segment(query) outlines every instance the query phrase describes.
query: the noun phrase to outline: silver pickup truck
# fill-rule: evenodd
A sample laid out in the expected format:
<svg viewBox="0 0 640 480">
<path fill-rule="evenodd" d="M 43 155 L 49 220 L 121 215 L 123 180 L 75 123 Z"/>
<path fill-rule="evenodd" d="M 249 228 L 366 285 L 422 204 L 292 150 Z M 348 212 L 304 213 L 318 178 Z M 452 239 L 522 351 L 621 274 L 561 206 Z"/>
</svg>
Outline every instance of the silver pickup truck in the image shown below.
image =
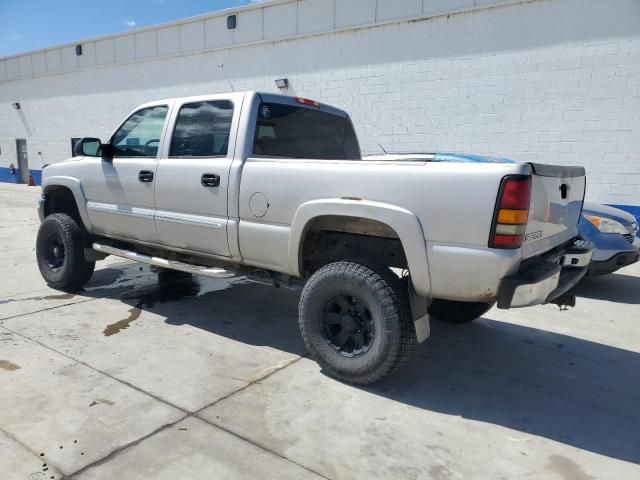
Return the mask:
<svg viewBox="0 0 640 480">
<path fill-rule="evenodd" d="M 221 278 L 265 272 L 277 282 L 304 281 L 299 307 L 300 332 L 311 354 L 329 374 L 351 383 L 373 383 L 396 369 L 429 334 L 429 316 L 456 323 L 472 321 L 493 306 L 512 308 L 548 303 L 574 304 L 569 290 L 586 272 L 591 256 L 591 245 L 575 241 L 585 190 L 584 168 L 524 163 L 457 163 L 437 155 L 389 159 L 363 159 L 352 123 L 345 112 L 311 100 L 257 92 L 239 92 L 150 102 L 135 109 L 105 142 L 89 137 L 78 142 L 75 157 L 44 169 L 36 254 L 41 273 L 50 286 L 64 290 L 80 289 L 90 278 L 97 260 L 114 255 L 168 269 Z"/>
</svg>

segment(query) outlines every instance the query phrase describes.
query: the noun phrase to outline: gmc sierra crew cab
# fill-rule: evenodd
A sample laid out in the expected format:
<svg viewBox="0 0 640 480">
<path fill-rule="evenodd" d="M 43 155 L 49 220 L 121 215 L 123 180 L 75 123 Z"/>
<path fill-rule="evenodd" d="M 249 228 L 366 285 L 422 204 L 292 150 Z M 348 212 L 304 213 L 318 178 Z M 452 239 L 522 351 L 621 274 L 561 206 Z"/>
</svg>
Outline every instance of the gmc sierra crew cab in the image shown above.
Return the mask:
<svg viewBox="0 0 640 480">
<path fill-rule="evenodd" d="M 106 141 L 86 137 L 77 143 L 75 158 L 48 166 L 43 173 L 36 255 L 40 271 L 50 286 L 63 290 L 79 290 L 91 277 L 96 261 L 112 255 L 165 268 L 223 279 L 264 271 L 277 282 L 303 281 L 298 320 L 307 348 L 328 374 L 359 385 L 374 382 L 398 368 L 417 344 L 429 336 L 429 315 L 444 321 L 463 323 L 481 316 L 496 303 L 499 308 L 514 308 L 547 303 L 574 304 L 570 290 L 586 272 L 591 256 L 591 244 L 575 240 L 585 189 L 584 168 L 526 163 L 459 163 L 445 156 L 427 155 L 363 160 L 352 122 L 344 111 L 307 99 L 257 92 L 237 92 L 149 102 L 135 109 Z"/>
</svg>

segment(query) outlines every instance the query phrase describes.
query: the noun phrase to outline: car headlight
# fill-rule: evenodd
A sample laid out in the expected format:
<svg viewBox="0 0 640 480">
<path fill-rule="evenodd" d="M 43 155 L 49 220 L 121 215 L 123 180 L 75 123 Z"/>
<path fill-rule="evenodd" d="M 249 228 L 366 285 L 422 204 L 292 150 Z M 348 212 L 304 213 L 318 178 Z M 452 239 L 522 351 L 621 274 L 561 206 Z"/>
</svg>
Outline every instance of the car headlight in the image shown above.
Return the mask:
<svg viewBox="0 0 640 480">
<path fill-rule="evenodd" d="M 609 218 L 592 215 L 585 215 L 585 218 L 598 229 L 601 233 L 613 233 L 625 235 L 629 235 L 629 229 L 621 223 Z"/>
</svg>

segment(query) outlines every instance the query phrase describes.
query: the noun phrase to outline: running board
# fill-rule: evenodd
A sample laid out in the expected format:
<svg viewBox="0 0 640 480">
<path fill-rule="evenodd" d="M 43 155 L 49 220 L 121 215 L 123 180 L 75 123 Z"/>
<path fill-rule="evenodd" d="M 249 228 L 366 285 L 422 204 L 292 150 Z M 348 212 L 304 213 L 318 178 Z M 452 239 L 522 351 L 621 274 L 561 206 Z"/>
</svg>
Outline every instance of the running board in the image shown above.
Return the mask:
<svg viewBox="0 0 640 480">
<path fill-rule="evenodd" d="M 219 268 L 190 264 L 178 261 L 170 260 L 158 257 L 154 257 L 135 252 L 95 242 L 92 246 L 93 250 L 104 254 L 116 256 L 147 264 L 168 269 L 180 271 L 209 277 L 219 279 L 228 279 L 239 276 L 237 273 Z"/>
</svg>

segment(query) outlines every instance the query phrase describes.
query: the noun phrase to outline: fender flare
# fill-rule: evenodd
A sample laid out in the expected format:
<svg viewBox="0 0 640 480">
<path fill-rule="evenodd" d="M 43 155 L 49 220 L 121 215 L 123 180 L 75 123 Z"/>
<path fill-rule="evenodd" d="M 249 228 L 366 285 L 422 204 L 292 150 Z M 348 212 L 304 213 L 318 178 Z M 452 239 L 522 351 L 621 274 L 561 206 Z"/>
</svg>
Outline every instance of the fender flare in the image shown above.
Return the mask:
<svg viewBox="0 0 640 480">
<path fill-rule="evenodd" d="M 301 276 L 300 265 L 300 255 L 304 236 L 311 221 L 322 216 L 342 216 L 367 219 L 377 221 L 386 225 L 395 231 L 400 240 L 410 267 L 411 279 L 416 292 L 422 297 L 429 297 L 431 288 L 426 242 L 422 226 L 417 216 L 408 210 L 394 205 L 372 201 L 351 199 L 331 198 L 313 200 L 303 204 L 297 209 L 292 222 L 290 233 L 288 249 L 288 255 L 291 271 L 297 276 Z"/>
<path fill-rule="evenodd" d="M 47 192 L 59 187 L 64 187 L 71 191 L 71 192 L 74 197 L 78 211 L 85 228 L 88 232 L 92 232 L 91 225 L 86 206 L 86 199 L 80 182 L 77 178 L 65 176 L 53 176 L 51 177 L 47 177 L 42 186 L 43 195 L 47 195 Z"/>
</svg>

